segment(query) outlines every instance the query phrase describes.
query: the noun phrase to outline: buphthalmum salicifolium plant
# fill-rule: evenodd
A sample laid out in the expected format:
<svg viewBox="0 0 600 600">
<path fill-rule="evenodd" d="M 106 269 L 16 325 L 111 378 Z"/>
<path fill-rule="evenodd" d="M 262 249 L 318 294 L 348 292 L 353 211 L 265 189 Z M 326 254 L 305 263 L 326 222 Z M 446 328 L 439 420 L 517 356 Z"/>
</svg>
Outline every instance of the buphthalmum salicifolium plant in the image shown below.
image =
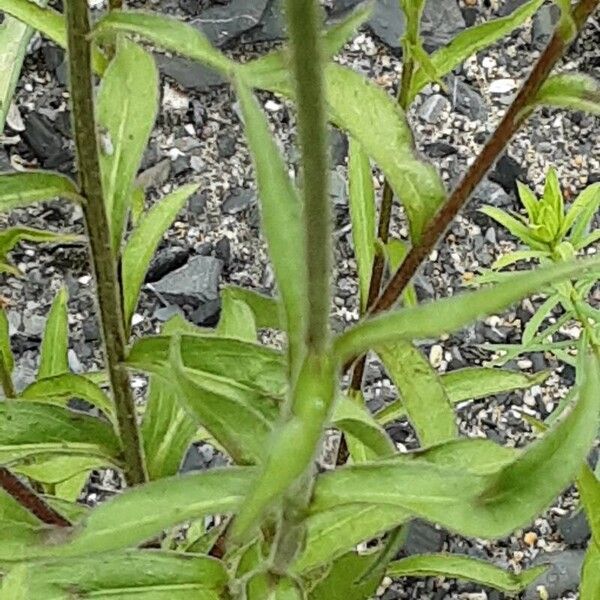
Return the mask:
<svg viewBox="0 0 600 600">
<path fill-rule="evenodd" d="M 577 479 L 598 541 L 598 481 L 584 463 L 597 434 L 600 409 L 600 358 L 594 313 L 588 310 L 577 356 L 579 378 L 571 401 L 535 442 L 520 451 L 485 440 L 459 437 L 453 404 L 532 385 L 541 379 L 496 368 L 464 369 L 439 376 L 414 344 L 452 332 L 537 292 L 595 279 L 600 260 L 561 257 L 550 265 L 435 302 L 418 304 L 409 284 L 415 272 L 513 134 L 539 104 L 598 111 L 598 85 L 579 73 L 551 76 L 551 70 L 599 2 L 583 0 L 574 7 L 561 1 L 562 17 L 555 34 L 493 136 L 457 188 L 448 196 L 436 171 L 416 154 L 405 110 L 428 82 L 438 80 L 470 55 L 512 31 L 535 13 L 543 1 L 528 1 L 507 17 L 471 28 L 430 56 L 420 44 L 419 25 L 423 1 L 401 1 L 407 19 L 402 76 L 397 101 L 356 73 L 331 60 L 369 13 L 365 8 L 324 33 L 317 1 L 291 0 L 286 3 L 290 46 L 243 65 L 213 48 L 197 29 L 158 14 L 112 9 L 91 28 L 85 0 L 67 0 L 64 15 L 24 0 L 0 0 L 0 8 L 68 49 L 71 100 L 78 169 L 77 182 L 50 172 L 30 171 L 0 175 L 0 211 L 61 197 L 79 204 L 84 214 L 104 341 L 105 370 L 81 375 L 68 372 L 66 291 L 58 294 L 47 319 L 37 380 L 18 394 L 12 382 L 13 361 L 6 316 L 0 312 L 0 373 L 5 397 L 0 405 L 0 502 L 2 595 L 21 599 L 91 597 L 298 599 L 370 598 L 384 576 L 447 575 L 514 593 L 537 578 L 544 566 L 514 574 L 469 557 L 440 554 L 394 559 L 403 541 L 404 526 L 417 516 L 466 536 L 495 539 L 527 525 Z M 277 299 L 234 287 L 224 289 L 221 316 L 216 330 L 202 330 L 178 317 L 166 323 L 160 335 L 130 339 L 131 320 L 151 255 L 195 186 L 179 188 L 147 210 L 134 180 L 157 112 L 157 70 L 142 41 L 204 63 L 228 77 L 238 98 L 260 194 L 262 225 L 277 281 Z M 327 189 L 327 120 L 350 134 L 349 181 L 353 236 L 359 279 L 361 319 L 335 336 L 329 328 L 331 262 L 330 205 Z M 295 101 L 302 170 L 301 184 L 292 180 L 252 90 L 265 89 Z M 379 355 L 401 394 L 393 413 L 370 415 L 361 396 L 363 356 L 371 350 Z M 90 470 L 109 467 L 123 473 L 127 488 L 116 497 L 91 510 L 75 502 Z M 176 475 L 188 446 L 199 439 L 212 443 L 230 458 L 231 466 L 183 476 Z M 399 453 L 383 427 L 389 418 L 407 417 L 419 438 L 420 450 Z M 325 431 L 333 427 L 344 435 L 337 466 L 322 474 L 314 467 Z M 389 219 L 394 192 L 406 210 L 410 243 L 389 239 Z M 580 597 L 597 598 L 599 551 L 591 542 Z M 150 383 L 142 416 L 138 414 L 129 379 L 131 372 L 147 374 Z M 259 329 L 282 330 L 287 341 L 282 351 L 257 343 Z M 386 177 L 378 226 L 375 222 L 374 166 Z M 98 412 L 85 415 L 70 408 L 73 397 L 87 401 Z M 539 238 L 544 226 L 537 207 L 531 229 Z M 353 370 L 350 390 L 339 387 L 343 372 Z M 373 541 L 369 553 L 355 551 L 364 541 Z M 395 273 L 384 283 L 386 264 Z"/>
</svg>

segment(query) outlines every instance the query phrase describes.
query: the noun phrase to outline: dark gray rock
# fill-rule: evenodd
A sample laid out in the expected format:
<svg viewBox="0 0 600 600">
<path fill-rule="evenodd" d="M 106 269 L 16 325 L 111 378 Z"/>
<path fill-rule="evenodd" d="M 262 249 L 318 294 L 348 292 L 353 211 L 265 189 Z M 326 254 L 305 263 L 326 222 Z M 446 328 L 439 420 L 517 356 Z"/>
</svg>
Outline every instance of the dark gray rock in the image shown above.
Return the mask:
<svg viewBox="0 0 600 600">
<path fill-rule="evenodd" d="M 226 237 L 222 237 L 216 242 L 214 250 L 215 253 L 215 257 L 222 261 L 226 269 L 230 266 L 231 260 L 231 245 L 230 240 Z"/>
<path fill-rule="evenodd" d="M 245 32 L 259 26 L 267 5 L 268 0 L 232 0 L 224 5 L 214 5 L 203 11 L 198 18 L 192 20 L 191 24 L 200 29 L 209 39 L 213 43 L 218 46 L 222 46 L 237 39 Z"/>
<path fill-rule="evenodd" d="M 197 216 L 202 214 L 205 212 L 207 204 L 207 193 L 204 191 L 197 191 L 193 195 L 188 202 L 188 211 L 193 214 Z"/>
<path fill-rule="evenodd" d="M 553 35 L 554 29 L 560 18 L 560 10 L 558 6 L 554 5 L 544 5 L 536 13 L 533 18 L 532 35 L 533 45 L 538 49 L 542 49 L 547 43 Z"/>
<path fill-rule="evenodd" d="M 496 183 L 486 179 L 478 186 L 474 194 L 474 198 L 477 202 L 477 209 L 483 204 L 489 204 L 501 208 L 512 207 L 513 201 L 510 195 L 506 193 L 502 187 Z"/>
<path fill-rule="evenodd" d="M 181 247 L 170 246 L 159 251 L 154 257 L 149 267 L 145 278 L 145 282 L 150 283 L 158 281 L 170 273 L 183 266 L 187 261 L 189 257 L 189 250 Z"/>
<path fill-rule="evenodd" d="M 348 149 L 349 145 L 347 136 L 342 132 L 336 128 L 334 128 L 331 133 L 330 139 L 331 151 L 331 161 L 333 166 L 344 165 L 348 154 Z"/>
<path fill-rule="evenodd" d="M 168 181 L 171 170 L 171 161 L 169 158 L 165 158 L 148 168 L 138 175 L 136 180 L 136 184 L 144 189 L 150 188 L 151 187 L 158 188 Z"/>
<path fill-rule="evenodd" d="M 490 180 L 500 185 L 507 193 L 516 192 L 516 184 L 517 180 L 524 180 L 526 172 L 521 163 L 511 157 L 507 154 L 503 154 L 497 162 L 493 170 L 489 175 Z"/>
<path fill-rule="evenodd" d="M 486 121 L 488 116 L 488 109 L 481 95 L 470 86 L 455 77 L 449 77 L 448 87 L 453 107 L 458 113 L 467 116 L 473 120 Z"/>
<path fill-rule="evenodd" d="M 499 16 L 503 17 L 509 15 L 520 7 L 528 1 L 526 0 L 508 0 L 503 3 L 498 12 Z"/>
<path fill-rule="evenodd" d="M 573 514 L 562 518 L 561 518 L 557 524 L 558 530 L 566 544 L 573 546 L 577 546 L 585 544 L 591 535 L 590 527 L 587 520 L 585 513 L 582 509 Z"/>
<path fill-rule="evenodd" d="M 218 291 L 219 281 L 223 265 L 222 261 L 209 256 L 197 256 L 190 259 L 186 265 L 168 274 L 159 281 L 151 284 L 151 288 L 160 294 L 164 298 L 171 302 L 180 306 L 187 304 L 193 307 L 199 306 L 212 301 L 218 300 Z"/>
<path fill-rule="evenodd" d="M 224 201 L 221 208 L 223 213 L 229 215 L 234 215 L 247 210 L 249 208 L 256 203 L 256 194 L 253 190 L 243 189 L 239 189 L 232 192 Z"/>
<path fill-rule="evenodd" d="M 41 51 L 45 67 L 49 71 L 53 72 L 62 64 L 65 59 L 65 53 L 63 49 L 55 45 L 48 44 L 43 46 Z"/>
<path fill-rule="evenodd" d="M 181 9 L 187 14 L 193 16 L 197 16 L 206 8 L 208 3 L 207 0 L 179 0 L 178 4 Z"/>
<path fill-rule="evenodd" d="M 0 148 L 0 172 L 3 172 L 11 170 L 10 158 L 9 157 L 8 153 L 2 148 Z"/>
<path fill-rule="evenodd" d="M 347 186 L 345 178 L 335 170 L 331 172 L 330 181 L 330 194 L 335 206 L 342 207 L 347 206 Z"/>
<path fill-rule="evenodd" d="M 66 149 L 64 140 L 51 121 L 46 116 L 32 112 L 27 115 L 24 120 L 26 129 L 22 134 L 24 140 L 45 168 L 56 168 L 63 165 L 68 161 L 70 157 L 69 153 Z"/>
<path fill-rule="evenodd" d="M 218 151 L 220 157 L 225 159 L 230 158 L 235 155 L 236 151 L 236 139 L 234 135 L 228 134 L 224 134 L 218 137 L 217 143 L 217 147 Z"/>
<path fill-rule="evenodd" d="M 426 99 L 422 106 L 420 108 L 418 114 L 421 119 L 431 124 L 436 124 L 440 119 L 444 110 L 448 108 L 448 100 L 440 94 L 434 94 Z"/>
<path fill-rule="evenodd" d="M 204 327 L 214 327 L 218 323 L 221 305 L 220 300 L 217 299 L 203 304 L 195 310 L 194 310 L 190 316 L 190 320 L 196 325 Z"/>
<path fill-rule="evenodd" d="M 524 596 L 524 600 L 539 600 L 540 597 L 538 589 L 542 585 L 548 595 L 544 596 L 549 600 L 559 600 L 567 592 L 577 590 L 579 584 L 581 569 L 584 558 L 584 550 L 568 550 L 554 554 L 540 553 L 533 562 L 537 565 L 542 564 L 549 564 L 550 568 L 526 589 Z"/>
<path fill-rule="evenodd" d="M 443 158 L 457 153 L 458 152 L 457 148 L 448 143 L 441 141 L 437 141 L 424 146 L 424 150 L 426 154 L 432 158 Z"/>
<path fill-rule="evenodd" d="M 183 312 L 178 306 L 172 305 L 167 305 L 167 306 L 156 309 L 154 313 L 153 318 L 161 322 L 166 322 L 175 315 L 179 315 L 183 316 Z"/>
<path fill-rule="evenodd" d="M 446 533 L 442 530 L 437 529 L 431 524 L 425 521 L 418 519 L 413 519 L 407 526 L 406 540 L 402 548 L 402 553 L 406 556 L 439 552 L 443 549 L 446 538 Z"/>
<path fill-rule="evenodd" d="M 46 319 L 43 315 L 32 314 L 30 315 L 24 315 L 22 321 L 23 332 L 25 336 L 36 339 L 41 339 L 45 327 Z"/>
<path fill-rule="evenodd" d="M 390 48 L 398 50 L 401 48 L 401 39 L 404 34 L 405 28 L 404 16 L 397 0 L 377 0 L 371 16 L 368 22 L 368 26 L 372 33 Z"/>
<path fill-rule="evenodd" d="M 331 15 L 335 17 L 342 15 L 352 10 L 360 4 L 366 0 L 333 0 L 331 8 Z"/>
<path fill-rule="evenodd" d="M 96 341 L 100 338 L 100 334 L 98 325 L 95 319 L 90 317 L 83 323 L 82 327 L 82 331 L 84 338 L 86 342 L 91 342 Z"/>
<path fill-rule="evenodd" d="M 244 39 L 250 42 L 264 42 L 280 40 L 287 37 L 284 11 L 284 0 L 268 0 L 267 6 L 263 14 L 259 25 L 246 34 L 244 34 Z"/>
<path fill-rule="evenodd" d="M 226 83 L 226 79 L 219 73 L 195 61 L 188 60 L 180 57 L 168 57 L 164 55 L 156 55 L 156 61 L 161 73 L 175 81 L 181 88 L 202 92 L 208 91 L 212 88 L 220 86 Z"/>
<path fill-rule="evenodd" d="M 421 27 L 421 33 L 424 45 L 427 50 L 432 51 L 448 43 L 461 31 L 466 27 L 465 21 L 456 0 L 428 0 L 425 6 L 423 13 Z"/>
<path fill-rule="evenodd" d="M 462 15 L 465 23 L 466 27 L 471 27 L 475 25 L 479 14 L 479 10 L 475 7 L 466 6 L 461 8 Z"/>
</svg>

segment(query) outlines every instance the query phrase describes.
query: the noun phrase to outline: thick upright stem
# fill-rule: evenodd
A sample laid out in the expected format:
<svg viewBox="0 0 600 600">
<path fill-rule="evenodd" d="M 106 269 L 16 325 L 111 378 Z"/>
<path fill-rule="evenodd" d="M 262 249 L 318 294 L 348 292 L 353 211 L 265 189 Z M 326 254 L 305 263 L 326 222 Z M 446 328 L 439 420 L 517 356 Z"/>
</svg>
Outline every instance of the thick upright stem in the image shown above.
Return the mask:
<svg viewBox="0 0 600 600">
<path fill-rule="evenodd" d="M 302 152 L 304 209 L 308 283 L 308 306 L 306 339 L 308 347 L 317 354 L 325 351 L 329 336 L 331 253 L 331 220 L 328 193 L 328 158 L 326 117 L 324 99 L 323 65 L 320 34 L 320 8 L 316 0 L 288 0 L 286 4 L 292 53 L 292 63 L 296 84 L 299 144 Z"/>
<path fill-rule="evenodd" d="M 2 361 L 0 361 L 0 385 L 6 398 L 14 398 L 16 395 L 16 390 L 15 390 L 11 375 L 6 369 Z"/>
<path fill-rule="evenodd" d="M 104 205 L 94 116 L 93 85 L 89 37 L 90 27 L 87 0 L 67 0 L 66 11 L 70 74 L 70 86 L 75 140 L 81 189 L 86 201 L 83 208 L 87 228 L 92 263 L 96 281 L 100 317 L 104 339 L 106 359 L 126 466 L 125 476 L 130 485 L 143 483 L 147 479 L 133 398 L 128 375 L 123 365 L 126 355 L 126 348 L 121 297 L 118 281 L 115 257 L 111 247 L 109 224 Z"/>
<path fill-rule="evenodd" d="M 404 261 L 372 308 L 370 313 L 377 313 L 391 308 L 400 296 L 422 263 L 430 253 L 443 235 L 449 225 L 468 201 L 472 193 L 517 131 L 529 115 L 531 103 L 571 41 L 564 39 L 559 27 L 493 135 L 479 154 L 469 170 L 440 210 L 427 225 L 419 243 L 412 248 Z M 573 12 L 573 18 L 579 32 L 596 7 L 600 0 L 581 0 Z"/>
</svg>

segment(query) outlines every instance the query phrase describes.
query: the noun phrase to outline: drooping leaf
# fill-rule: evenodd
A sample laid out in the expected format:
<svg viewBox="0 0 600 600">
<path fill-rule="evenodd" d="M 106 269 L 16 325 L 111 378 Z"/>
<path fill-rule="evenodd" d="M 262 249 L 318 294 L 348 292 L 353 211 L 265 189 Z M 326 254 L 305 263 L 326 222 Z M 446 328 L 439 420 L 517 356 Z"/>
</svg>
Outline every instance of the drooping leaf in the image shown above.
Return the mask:
<svg viewBox="0 0 600 600">
<path fill-rule="evenodd" d="M 583 73 L 560 73 L 552 76 L 543 84 L 536 97 L 533 104 L 543 105 L 579 111 L 585 111 L 594 114 L 600 114 L 600 83 L 592 77 Z"/>
<path fill-rule="evenodd" d="M 121 451 L 120 443 L 109 424 L 102 420 L 56 406 L 18 400 L 6 400 L 0 404 L 0 460 L 5 464 L 28 457 L 56 455 L 89 455 L 103 457 L 113 464 L 118 463 Z"/>
<path fill-rule="evenodd" d="M 148 600 L 218 600 L 225 591 L 227 575 L 223 564 L 215 559 L 198 555 L 142 550 L 131 550 L 122 552 L 69 559 L 49 559 L 32 562 L 24 565 L 24 578 L 17 574 L 23 591 L 13 599 L 20 600 L 39 598 L 58 600 L 67 600 L 74 597 L 81 598 L 118 598 L 122 600 L 132 600 L 143 597 Z M 9 593 L 16 584 L 14 573 L 9 573 L 2 585 L 0 592 Z"/>
<path fill-rule="evenodd" d="M 352 226 L 353 247 L 356 258 L 359 279 L 360 303 L 362 311 L 366 310 L 371 278 L 371 274 L 375 253 L 375 196 L 372 171 L 368 156 L 364 152 L 359 143 L 351 138 L 349 154 L 349 203 Z"/>
<path fill-rule="evenodd" d="M 244 123 L 249 145 L 253 158 L 260 196 L 262 223 L 285 312 L 290 358 L 290 367 L 293 371 L 302 353 L 305 310 L 307 300 L 306 263 L 303 223 L 301 217 L 301 207 L 297 191 L 291 181 L 280 153 L 269 131 L 267 123 L 250 91 L 239 79 L 236 89 L 244 119 Z"/>
<path fill-rule="evenodd" d="M 326 97 L 332 121 L 351 135 L 383 171 L 406 210 L 409 220 L 412 241 L 417 243 L 423 228 L 446 197 L 444 187 L 434 167 L 422 161 L 415 153 L 412 134 L 403 111 L 386 92 L 354 71 L 331 63 L 325 68 Z"/>
<path fill-rule="evenodd" d="M 511 275 L 501 283 L 479 290 L 465 293 L 412 308 L 389 312 L 366 320 L 337 337 L 334 347 L 336 353 L 341 360 L 346 360 L 373 348 L 384 346 L 402 340 L 426 339 L 454 331 L 481 317 L 499 312 L 524 297 L 552 283 L 597 272 L 600 267 L 600 262 L 594 259 L 550 266 L 531 272 Z"/>
<path fill-rule="evenodd" d="M 162 15 L 139 11 L 121 11 L 113 10 L 97 23 L 94 30 L 94 35 L 102 35 L 108 32 L 124 32 L 136 34 L 166 50 L 177 53 L 205 64 L 225 74 L 229 74 L 232 70 L 234 63 L 214 47 L 200 30 L 179 20 Z"/>
<path fill-rule="evenodd" d="M 72 456 L 51 456 L 47 457 L 35 458 L 32 460 L 13 467 L 14 472 L 25 476 L 35 481 L 46 484 L 56 485 L 67 481 L 80 474 L 86 474 L 94 469 L 105 468 L 113 465 L 105 459 L 101 457 L 95 456 L 76 455 Z"/>
<path fill-rule="evenodd" d="M 235 512 L 242 500 L 256 471 L 248 468 L 230 467 L 225 469 L 214 469 L 204 472 L 163 479 L 129 489 L 91 511 L 69 540 L 60 546 L 55 546 L 44 549 L 56 556 L 77 556 L 135 546 L 168 528 L 194 518 L 200 518 L 207 515 Z"/>
<path fill-rule="evenodd" d="M 76 398 L 83 400 L 102 411 L 105 415 L 112 418 L 114 414 L 114 408 L 110 399 L 100 387 L 84 376 L 71 373 L 63 373 L 35 381 L 24 389 L 19 396 L 21 399 L 66 406 L 69 400 Z"/>
<path fill-rule="evenodd" d="M 72 234 L 59 233 L 25 227 L 14 227 L 5 230 L 0 233 L 0 257 L 4 256 L 14 248 L 20 241 L 28 241 L 38 243 L 61 243 L 65 244 L 72 243 L 80 243 L 85 239 L 80 236 Z"/>
<path fill-rule="evenodd" d="M 48 316 L 43 336 L 40 353 L 40 364 L 37 375 L 38 379 L 55 376 L 69 371 L 67 354 L 68 350 L 68 318 L 67 307 L 68 297 L 66 288 L 62 288 L 57 294 L 54 300 Z"/>
<path fill-rule="evenodd" d="M 336 559 L 343 554 L 350 551 L 360 543 L 375 538 L 409 519 L 410 515 L 393 506 L 373 505 L 367 503 L 346 505 L 312 515 L 307 520 L 307 535 L 305 549 L 294 566 L 295 572 L 302 573 L 321 566 Z"/>
<path fill-rule="evenodd" d="M 0 308 L 0 371 L 2 371 L 2 377 L 6 377 L 11 378 L 14 367 L 14 358 L 11 347 L 10 339 L 8 318 L 4 309 Z"/>
<path fill-rule="evenodd" d="M 534 581 L 548 568 L 544 566 L 533 567 L 518 574 L 512 573 L 481 560 L 469 557 L 449 554 L 426 554 L 412 556 L 393 562 L 388 567 L 387 574 L 392 577 L 446 577 L 470 581 L 511 594 L 518 593 Z"/>
<path fill-rule="evenodd" d="M 509 15 L 467 29 L 456 35 L 448 45 L 439 49 L 430 56 L 431 63 L 439 77 L 450 72 L 472 55 L 499 40 L 523 24 L 528 18 L 532 17 L 545 0 L 529 0 Z M 424 70 L 420 69 L 414 75 L 409 96 L 411 101 L 428 82 L 428 76 Z"/>
<path fill-rule="evenodd" d="M 257 338 L 257 328 L 253 312 L 249 305 L 243 301 L 228 293 L 222 294 L 220 319 L 216 330 L 216 334 L 225 337 L 236 338 L 251 342 L 255 342 Z"/>
<path fill-rule="evenodd" d="M 40 171 L 0 174 L 0 212 L 5 212 L 15 208 L 23 207 L 34 203 L 48 201 L 60 197 L 77 202 L 81 201 L 77 188 L 70 178 L 56 173 Z M 22 0 L 33 6 L 37 6 L 27 0 Z"/>
<path fill-rule="evenodd" d="M 332 419 L 332 425 L 336 427 L 346 434 L 350 434 L 359 441 L 363 445 L 371 451 L 373 457 L 382 457 L 394 455 L 395 449 L 393 443 L 385 431 L 375 420 L 364 405 L 358 403 L 348 396 L 342 396 L 336 403 Z"/>
<path fill-rule="evenodd" d="M 184 366 L 216 382 L 222 381 L 245 390 L 253 390 L 272 398 L 282 398 L 287 390 L 286 367 L 284 358 L 281 353 L 262 345 L 250 343 L 235 339 L 206 335 L 196 335 L 182 334 L 181 339 L 181 349 Z M 168 364 L 171 335 L 147 336 L 137 341 L 130 351 L 127 361 L 130 366 L 151 373 Z"/>
<path fill-rule="evenodd" d="M 250 307 L 253 313 L 256 326 L 260 328 L 283 329 L 282 319 L 280 317 L 280 313 L 281 307 L 278 299 L 266 296 L 252 290 L 235 286 L 227 286 L 222 291 L 222 297 L 228 295 L 237 300 L 242 301 Z"/>
<path fill-rule="evenodd" d="M 122 262 L 122 270 L 125 322 L 128 329 L 137 304 L 139 293 L 148 267 L 162 237 L 184 205 L 188 198 L 198 189 L 198 185 L 185 185 L 159 201 L 142 219 L 129 238 L 124 248 Z"/>
<path fill-rule="evenodd" d="M 378 348 L 377 353 L 382 360 L 387 371 L 401 394 L 403 405 L 422 445 L 428 446 L 449 440 L 457 436 L 456 418 L 453 409 L 440 378 L 418 348 L 409 342 L 399 342 L 393 345 Z"/>
<path fill-rule="evenodd" d="M 158 73 L 152 56 L 136 44 L 123 38 L 119 41 L 116 54 L 105 73 L 98 94 L 97 115 L 101 145 L 100 162 L 106 211 L 109 216 L 113 249 L 116 255 L 120 254 L 123 235 L 130 208 L 135 178 L 155 120 L 158 107 Z"/>
<path fill-rule="evenodd" d="M 149 384 L 149 391 L 142 426 L 142 433 L 148 473 L 151 481 L 177 474 L 186 452 L 192 442 L 198 428 L 187 411 L 183 409 L 178 399 L 179 389 L 170 383 L 163 381 L 160 377 L 153 375 Z"/>
</svg>

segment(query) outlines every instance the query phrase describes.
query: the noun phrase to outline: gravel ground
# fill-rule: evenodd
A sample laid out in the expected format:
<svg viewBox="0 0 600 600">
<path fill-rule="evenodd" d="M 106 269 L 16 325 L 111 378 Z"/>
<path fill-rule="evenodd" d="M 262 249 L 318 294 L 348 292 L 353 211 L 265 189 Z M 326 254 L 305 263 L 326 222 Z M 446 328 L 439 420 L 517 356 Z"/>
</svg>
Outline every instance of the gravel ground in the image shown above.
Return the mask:
<svg viewBox="0 0 600 600">
<path fill-rule="evenodd" d="M 162 107 L 143 166 L 148 205 L 183 182 L 198 182 L 201 188 L 175 222 L 156 259 L 136 318 L 136 333 L 156 331 L 162 322 L 179 310 L 200 324 L 213 324 L 218 313 L 217 286 L 232 282 L 272 294 L 275 281 L 260 234 L 252 171 L 232 91 L 211 74 L 182 60 L 162 58 Z M 570 198 L 587 184 L 600 180 L 600 152 L 599 121 L 587 115 L 546 109 L 537 112 L 511 143 L 507 151 L 416 279 L 420 299 L 443 297 L 464 287 L 466 279 L 515 246 L 515 240 L 476 209 L 484 203 L 518 210 L 513 184 L 518 177 L 540 191 L 548 166 L 555 166 Z M 431 85 L 415 103 L 409 114 L 419 149 L 437 166 L 449 188 L 475 158 L 544 44 L 553 15 L 547 5 L 532 23 L 470 60 L 447 79 L 448 94 Z M 75 372 L 98 367 L 98 327 L 93 314 L 92 280 L 83 247 L 34 247 L 23 243 L 12 256 L 26 276 L 21 280 L 1 276 L 1 294 L 8 300 L 12 342 L 18 359 L 17 382 L 21 388 L 34 378 L 41 333 L 53 296 L 65 284 L 70 294 L 71 367 Z M 0 169 L 42 166 L 68 172 L 74 167 L 65 84 L 66 70 L 62 53 L 40 37 L 33 42 L 17 93 L 17 110 L 0 140 Z M 480 557 L 517 570 L 548 557 L 555 563 L 556 576 L 546 583 L 551 598 L 577 598 L 566 591 L 577 585 L 578 568 L 589 532 L 572 491 L 527 529 L 501 541 L 466 540 L 417 521 L 412 527 L 406 553 L 447 550 Z M 573 383 L 573 368 L 560 366 L 554 358 L 538 352 L 508 365 L 526 372 L 554 369 L 547 382 L 524 393 L 503 394 L 459 408 L 461 432 L 471 436 L 485 436 L 505 444 L 519 446 L 534 438 L 521 414 L 545 418 Z M 436 368 L 442 371 L 483 363 L 492 357 L 482 343 L 516 343 L 537 302 L 535 297 L 500 317 L 491 318 L 447 339 L 422 346 Z M 334 131 L 332 150 L 332 199 L 335 211 L 336 273 L 332 316 L 338 329 L 358 318 L 356 267 L 351 247 L 345 181 L 347 141 Z M 161 0 L 144 5 L 206 22 L 227 10 L 262 19 L 261 27 L 247 30 L 240 40 L 216 30 L 215 40 L 237 58 L 248 59 L 276 45 L 281 33 L 271 11 L 279 0 L 224 4 L 198 0 Z M 392 92 L 402 70 L 387 11 L 394 2 L 379 0 L 375 20 L 346 45 L 338 60 L 364 73 Z M 386 600 L 502 600 L 503 594 L 453 580 L 432 579 L 385 581 L 379 593 Z M 432 26 L 424 41 L 432 47 L 444 41 L 444 31 L 502 15 L 521 3 L 517 0 L 470 0 L 454 7 L 455 0 L 445 0 L 449 16 L 442 26 Z M 0 227 L 19 223 L 56 230 L 82 232 L 81 213 L 66 204 L 55 203 L 0 216 Z M 600 77 L 600 14 L 596 14 L 559 69 L 578 70 Z M 183 265 L 205 277 L 208 285 L 203 297 L 177 303 L 160 292 L 162 278 Z M 265 109 L 293 169 L 297 159 L 294 140 L 294 116 L 287 101 L 262 93 Z M 376 360 L 368 361 L 366 397 L 373 411 L 395 398 L 395 389 Z M 95 475 L 87 488 L 85 500 L 92 504 L 115 488 L 111 473 Z M 400 448 L 415 448 L 415 435 L 404 421 L 390 425 L 391 434 Z M 185 467 L 201 467 L 219 460 L 209 448 L 189 455 Z M 393 225 L 395 236 L 408 237 L 402 209 L 396 206 Z M 337 0 L 327 5 L 332 15 L 357 1 Z M 522 597 L 531 600 L 538 596 L 532 589 Z M 576 337 L 579 332 L 572 328 L 563 334 Z M 144 381 L 133 381 L 141 390 Z"/>
</svg>

